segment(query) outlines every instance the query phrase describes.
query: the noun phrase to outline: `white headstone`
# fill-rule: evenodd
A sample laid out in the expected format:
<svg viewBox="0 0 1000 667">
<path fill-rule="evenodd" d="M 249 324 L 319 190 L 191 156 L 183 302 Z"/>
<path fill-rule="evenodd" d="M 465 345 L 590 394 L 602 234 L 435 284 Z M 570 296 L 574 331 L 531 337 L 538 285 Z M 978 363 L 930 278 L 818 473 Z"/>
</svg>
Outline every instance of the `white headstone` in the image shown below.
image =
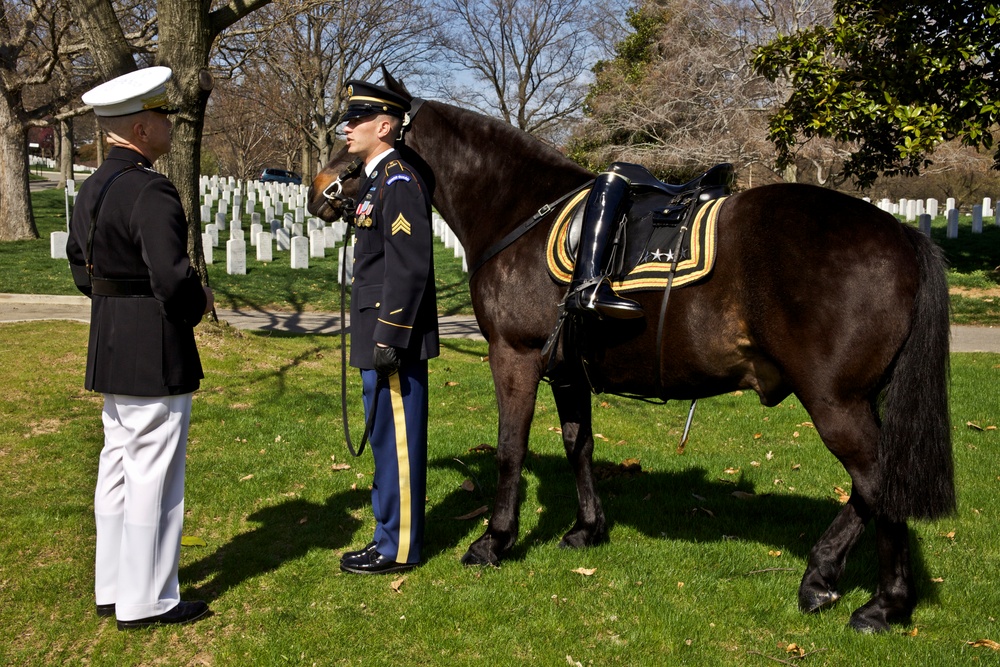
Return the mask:
<svg viewBox="0 0 1000 667">
<path fill-rule="evenodd" d="M 309 234 L 310 257 L 317 258 L 321 258 L 325 257 L 325 236 L 322 230 L 314 229 Z"/>
<path fill-rule="evenodd" d="M 918 218 L 918 226 L 921 232 L 930 237 L 931 231 L 931 215 L 924 213 L 926 214 L 921 214 Z"/>
<path fill-rule="evenodd" d="M 269 262 L 273 260 L 272 243 L 272 233 L 262 231 L 257 235 L 256 246 L 257 260 L 263 262 Z"/>
<path fill-rule="evenodd" d="M 290 244 L 291 238 L 288 230 L 283 227 L 279 227 L 275 232 L 275 238 L 278 251 L 286 251 L 290 249 Z"/>
<path fill-rule="evenodd" d="M 292 269 L 309 269 L 309 239 L 303 236 L 297 236 L 291 239 L 291 257 L 290 264 Z"/>
<path fill-rule="evenodd" d="M 246 242 L 240 239 L 231 239 L 226 243 L 227 257 L 227 273 L 231 275 L 246 275 Z"/>
<path fill-rule="evenodd" d="M 958 223 L 959 213 L 957 209 L 953 208 L 949 208 L 947 211 L 947 226 L 946 235 L 948 239 L 958 238 Z"/>
<path fill-rule="evenodd" d="M 972 209 L 972 233 L 981 234 L 983 230 L 983 207 L 979 204 L 975 204 Z"/>
<path fill-rule="evenodd" d="M 221 231 L 225 231 L 227 223 L 226 216 L 224 212 L 217 212 L 215 218 L 215 226 Z"/>
<path fill-rule="evenodd" d="M 208 232 L 202 233 L 202 242 L 204 258 L 207 265 L 213 264 L 214 257 L 213 247 L 214 249 L 214 243 L 212 235 Z"/>
<path fill-rule="evenodd" d="M 219 243 L 219 230 L 216 224 L 208 224 L 205 229 L 205 233 L 211 237 L 211 247 L 218 247 Z"/>
<path fill-rule="evenodd" d="M 272 235 L 276 235 L 276 230 L 282 227 L 281 222 L 275 219 L 271 219 L 269 223 L 269 228 Z"/>
<path fill-rule="evenodd" d="M 946 198 L 946 211 L 956 209 L 956 198 Z"/>
<path fill-rule="evenodd" d="M 201 223 L 209 223 L 212 221 L 211 208 L 211 204 L 206 204 L 201 206 L 200 211 L 200 219 Z"/>
<path fill-rule="evenodd" d="M 293 237 L 303 237 L 303 224 L 297 222 L 291 224 L 291 233 Z"/>
<path fill-rule="evenodd" d="M 350 284 L 353 278 L 354 246 L 342 246 L 338 252 L 338 266 L 336 276 L 337 281 L 340 282 L 345 268 L 346 268 L 346 284 Z M 345 261 L 345 253 L 346 255 L 346 264 Z"/>
<path fill-rule="evenodd" d="M 51 258 L 56 259 L 68 259 L 66 248 L 69 235 L 66 231 L 53 231 L 50 236 L 50 250 Z"/>
<path fill-rule="evenodd" d="M 324 246 L 327 248 L 333 248 L 340 240 L 337 234 L 337 230 L 331 226 L 329 227 L 325 227 L 319 230 L 324 236 Z"/>
<path fill-rule="evenodd" d="M 928 198 L 926 202 L 926 211 L 932 218 L 936 218 L 939 213 L 939 202 L 934 198 Z"/>
<path fill-rule="evenodd" d="M 222 198 L 219 202 L 218 208 L 217 210 L 219 214 L 225 215 L 228 211 L 228 203 L 226 199 Z"/>
<path fill-rule="evenodd" d="M 984 197 L 982 204 L 983 212 L 983 217 L 994 217 L 994 211 L 992 207 L 992 199 L 989 197 Z"/>
<path fill-rule="evenodd" d="M 258 223 L 250 224 L 250 242 L 252 246 L 256 246 L 258 236 L 263 230 L 262 225 Z"/>
</svg>

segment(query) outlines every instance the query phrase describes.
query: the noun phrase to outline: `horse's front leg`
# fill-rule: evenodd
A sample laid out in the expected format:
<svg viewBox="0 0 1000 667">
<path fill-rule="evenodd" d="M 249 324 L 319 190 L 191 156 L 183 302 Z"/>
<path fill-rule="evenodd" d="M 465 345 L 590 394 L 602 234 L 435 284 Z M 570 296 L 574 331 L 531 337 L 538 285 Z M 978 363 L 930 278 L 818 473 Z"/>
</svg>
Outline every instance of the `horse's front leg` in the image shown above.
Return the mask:
<svg viewBox="0 0 1000 667">
<path fill-rule="evenodd" d="M 594 445 L 592 423 L 592 409 L 590 392 L 585 381 L 568 384 L 553 384 L 553 392 L 560 418 L 565 451 L 575 476 L 578 498 L 577 520 L 573 527 L 561 540 L 560 547 L 573 548 L 593 545 L 607 538 L 605 515 L 595 487 L 592 462 Z"/>
<path fill-rule="evenodd" d="M 497 453 L 498 478 L 497 491 L 487 531 L 472 544 L 462 558 L 462 563 L 468 565 L 497 564 L 502 554 L 514 545 L 518 535 L 519 525 L 519 489 L 522 467 L 527 451 L 529 432 L 534 413 L 537 390 L 540 379 L 540 365 L 538 351 L 516 351 L 501 343 L 490 347 L 490 362 L 493 373 L 499 416 Z"/>
</svg>

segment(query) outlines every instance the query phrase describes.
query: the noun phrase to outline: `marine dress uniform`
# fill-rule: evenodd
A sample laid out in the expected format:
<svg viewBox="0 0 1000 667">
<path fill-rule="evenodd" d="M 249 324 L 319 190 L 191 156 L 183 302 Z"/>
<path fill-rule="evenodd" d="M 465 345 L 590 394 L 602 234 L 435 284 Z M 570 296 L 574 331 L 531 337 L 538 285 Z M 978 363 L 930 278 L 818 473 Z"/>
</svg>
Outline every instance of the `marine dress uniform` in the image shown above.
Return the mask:
<svg viewBox="0 0 1000 667">
<path fill-rule="evenodd" d="M 364 550 L 346 555 L 341 567 L 349 572 L 377 573 L 404 570 L 420 562 L 424 528 L 426 483 L 428 404 L 428 360 L 439 355 L 436 297 L 434 279 L 430 195 L 420 175 L 392 149 L 366 164 L 366 176 L 358 193 L 354 277 L 351 290 L 351 365 L 361 370 L 366 418 L 374 408 L 376 416 L 369 439 L 375 462 L 375 475 L 371 496 L 376 526 L 373 541 Z M 373 349 L 379 343 L 394 348 L 400 359 L 398 372 L 379 379 Z M 349 111 L 374 99 L 387 100 L 387 90 L 355 83 Z M 367 102 L 356 101 L 362 95 Z"/>
<path fill-rule="evenodd" d="M 178 566 L 184 507 L 185 454 L 192 397 L 203 375 L 193 331 L 206 309 L 207 296 L 188 259 L 186 216 L 173 183 L 151 168 L 150 160 L 137 151 L 114 144 L 102 165 L 82 184 L 73 213 L 67 251 L 76 286 L 93 301 L 84 387 L 104 394 L 103 422 L 105 435 L 95 494 L 96 544 L 95 591 L 99 615 L 116 615 L 119 629 L 193 620 L 208 611 L 204 602 L 181 602 L 179 593 Z M 129 115 L 167 101 L 163 84 L 171 70 L 159 67 L 118 77 L 83 96 L 100 116 Z M 146 96 L 131 97 L 158 82 L 162 84 Z"/>
</svg>

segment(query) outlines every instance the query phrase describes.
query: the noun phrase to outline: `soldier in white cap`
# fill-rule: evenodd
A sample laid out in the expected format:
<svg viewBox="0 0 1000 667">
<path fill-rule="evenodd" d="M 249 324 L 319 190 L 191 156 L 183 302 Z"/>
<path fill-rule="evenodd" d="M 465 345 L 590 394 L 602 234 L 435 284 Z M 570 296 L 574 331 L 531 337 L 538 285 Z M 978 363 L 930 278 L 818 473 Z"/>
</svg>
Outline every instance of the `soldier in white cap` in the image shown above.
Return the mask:
<svg viewBox="0 0 1000 667">
<path fill-rule="evenodd" d="M 93 299 L 85 388 L 103 393 L 104 446 L 101 452 L 95 498 L 96 540 L 95 589 L 97 614 L 117 617 L 118 630 L 191 622 L 209 613 L 204 601 L 181 601 L 179 592 L 178 565 L 184 510 L 185 455 L 192 397 L 203 375 L 192 329 L 213 306 L 213 295 L 193 271 L 187 252 L 188 223 L 174 184 L 151 168 L 155 160 L 170 149 L 172 124 L 166 86 L 172 71 L 165 67 L 150 67 L 111 80 L 83 94 L 83 102 L 92 106 L 111 147 L 104 163 L 81 186 L 72 218 L 67 251 L 75 283 L 82 292 Z"/>
</svg>

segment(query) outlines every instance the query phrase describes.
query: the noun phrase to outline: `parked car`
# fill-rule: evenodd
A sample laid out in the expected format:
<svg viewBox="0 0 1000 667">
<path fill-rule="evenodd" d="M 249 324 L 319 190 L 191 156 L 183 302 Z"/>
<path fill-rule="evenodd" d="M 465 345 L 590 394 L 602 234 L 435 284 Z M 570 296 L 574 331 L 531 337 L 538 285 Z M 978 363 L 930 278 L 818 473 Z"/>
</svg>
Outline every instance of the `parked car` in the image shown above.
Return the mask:
<svg viewBox="0 0 1000 667">
<path fill-rule="evenodd" d="M 269 182 L 286 183 L 301 184 L 302 178 L 300 175 L 294 172 L 276 168 L 265 168 L 260 177 L 260 182 Z"/>
</svg>

